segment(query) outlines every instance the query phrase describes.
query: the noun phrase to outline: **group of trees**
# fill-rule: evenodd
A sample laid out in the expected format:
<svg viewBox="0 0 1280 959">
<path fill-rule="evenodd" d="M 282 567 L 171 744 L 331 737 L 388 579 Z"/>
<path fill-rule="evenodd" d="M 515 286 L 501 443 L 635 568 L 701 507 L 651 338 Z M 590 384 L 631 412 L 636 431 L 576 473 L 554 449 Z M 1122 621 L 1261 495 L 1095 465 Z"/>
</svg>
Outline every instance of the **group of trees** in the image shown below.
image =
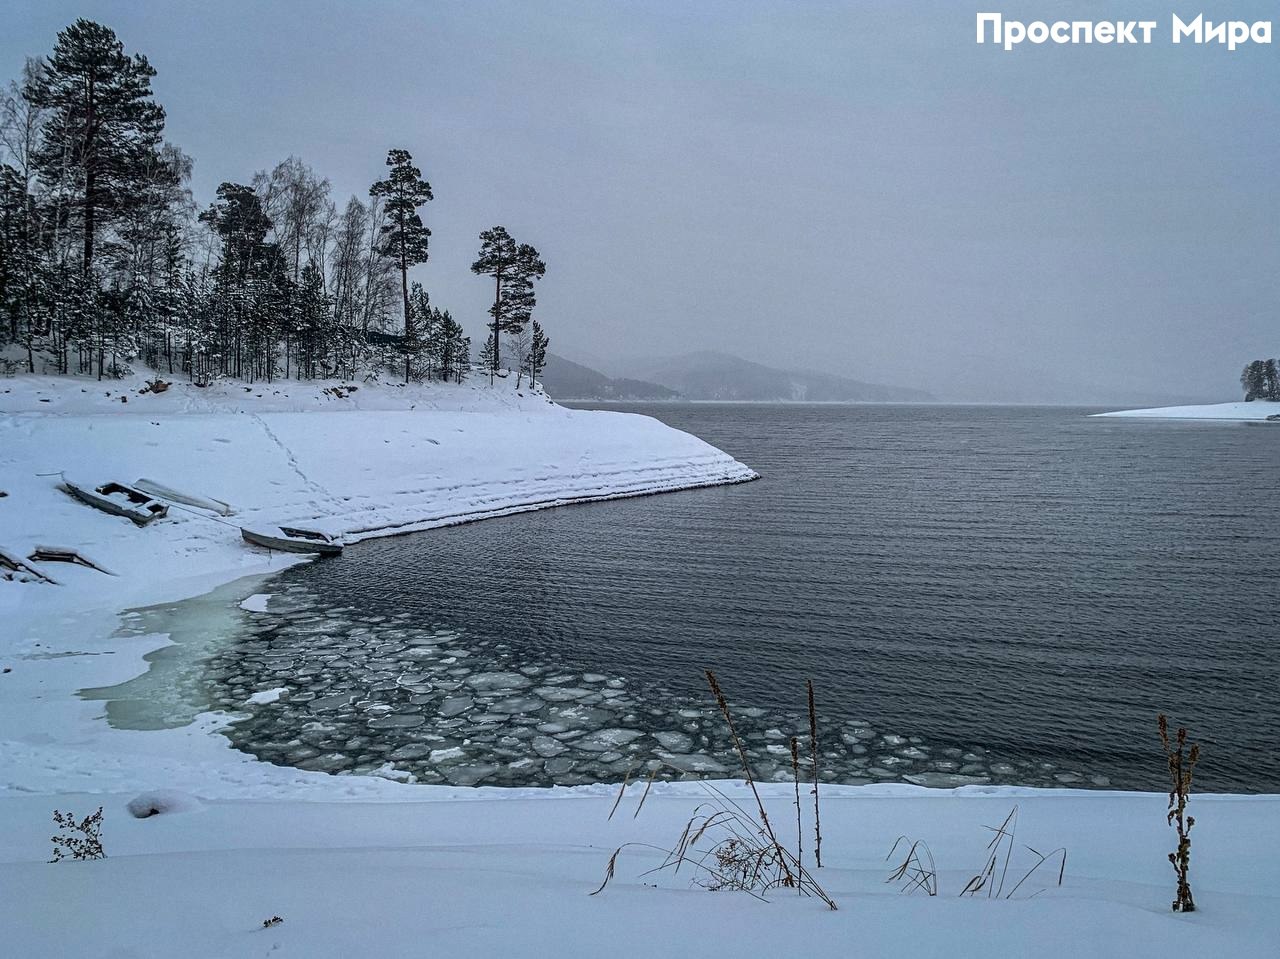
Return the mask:
<svg viewBox="0 0 1280 959">
<path fill-rule="evenodd" d="M 407 380 L 464 378 L 472 367 L 470 339 L 448 311 L 432 306 L 428 294 L 408 273 L 428 259 L 430 232 L 419 213 L 433 193 L 406 150 L 389 151 L 386 177 L 372 184 L 367 199 L 352 196 L 340 210 L 326 180 L 295 156 L 243 183 L 223 182 L 213 203 L 201 212 L 188 186 L 193 161 L 163 138 L 166 112 L 151 95 L 152 68 L 143 54 L 129 55 L 111 29 L 83 18 L 60 33 L 51 56 L 30 62 L 0 100 L 0 365 L 36 372 L 123 374 L 134 361 L 203 383 L 221 375 L 248 379 L 352 377 L 390 368 Z M 500 369 L 503 343 L 515 354 L 512 368 L 536 379 L 545 360 L 547 338 L 532 317 L 535 282 L 546 270 L 536 250 L 497 227 L 484 231 L 474 272 L 495 278 L 495 297 L 482 358 L 491 375 Z"/>
<path fill-rule="evenodd" d="M 1245 393 L 1245 401 L 1263 400 L 1280 401 L 1280 372 L 1275 358 L 1254 360 L 1246 365 L 1241 375 L 1241 385 Z"/>
</svg>

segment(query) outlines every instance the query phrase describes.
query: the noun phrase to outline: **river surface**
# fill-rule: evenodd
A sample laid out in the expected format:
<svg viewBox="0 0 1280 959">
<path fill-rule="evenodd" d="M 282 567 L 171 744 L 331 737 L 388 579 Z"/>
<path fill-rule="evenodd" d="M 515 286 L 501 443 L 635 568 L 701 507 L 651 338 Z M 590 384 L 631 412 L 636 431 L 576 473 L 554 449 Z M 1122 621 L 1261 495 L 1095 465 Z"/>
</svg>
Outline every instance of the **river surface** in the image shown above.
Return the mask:
<svg viewBox="0 0 1280 959">
<path fill-rule="evenodd" d="M 372 772 L 429 782 L 535 784 L 613 780 L 661 764 L 658 775 L 737 775 L 740 767 L 703 675 L 713 668 L 730 699 L 757 776 L 789 778 L 791 735 L 809 763 L 804 682 L 816 684 L 820 776 L 842 782 L 994 783 L 1160 789 L 1165 772 L 1154 717 L 1163 709 L 1203 744 L 1199 786 L 1219 791 L 1280 792 L 1280 429 L 1267 425 L 1092 419 L 1080 408 L 664 404 L 630 407 L 700 436 L 761 472 L 755 483 L 551 510 L 360 544 L 339 559 L 292 568 L 257 588 L 273 594 L 267 613 L 234 612 L 237 636 L 200 661 L 206 705 L 240 711 L 230 734 L 239 747 L 270 761 L 335 772 Z M 138 614 L 140 630 L 182 617 L 180 605 Z M 248 694 L 280 686 L 289 691 L 276 702 L 243 707 Z"/>
</svg>

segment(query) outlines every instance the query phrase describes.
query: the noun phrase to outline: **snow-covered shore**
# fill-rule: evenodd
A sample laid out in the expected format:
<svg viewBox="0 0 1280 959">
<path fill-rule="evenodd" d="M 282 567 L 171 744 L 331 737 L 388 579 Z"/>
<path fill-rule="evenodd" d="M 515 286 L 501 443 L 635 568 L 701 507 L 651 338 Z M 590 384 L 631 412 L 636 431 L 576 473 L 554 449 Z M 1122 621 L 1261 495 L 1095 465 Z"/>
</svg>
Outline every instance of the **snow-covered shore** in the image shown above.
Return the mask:
<svg viewBox="0 0 1280 959">
<path fill-rule="evenodd" d="M 336 776 L 255 762 L 216 733 L 224 718 L 206 714 L 182 729 L 115 730 L 78 690 L 130 680 L 170 643 L 164 635 L 115 635 L 121 609 L 197 596 L 221 584 L 214 618 L 256 592 L 259 577 L 298 560 L 247 549 L 235 528 L 179 511 L 143 530 L 80 505 L 57 488 L 56 470 L 90 481 L 149 479 L 227 501 L 239 509 L 232 522 L 297 522 L 320 526 L 349 540 L 564 503 L 750 479 L 754 473 L 722 452 L 644 416 L 564 410 L 534 393 L 480 383 L 456 389 L 361 388 L 338 395 L 323 385 L 172 387 L 160 395 L 138 393 L 143 381 L 110 384 L 20 377 L 0 382 L 0 545 L 23 557 L 36 545 L 75 547 L 117 575 L 51 564 L 60 585 L 0 583 L 0 920 L 7 954 L 22 956 L 401 956 L 422 952 L 484 956 L 594 956 L 623 947 L 630 955 L 770 955 L 1059 956 L 1269 955 L 1280 934 L 1280 797 L 1197 797 L 1193 879 L 1201 911 L 1189 916 L 1168 912 L 1173 886 L 1163 795 L 980 787 L 941 791 L 908 786 L 823 787 L 823 884 L 842 908 L 831 914 L 815 900 L 774 893 L 768 905 L 750 896 L 691 888 L 688 873 L 644 875 L 662 856 L 637 847 L 623 853 L 611 887 L 592 899 L 612 850 L 628 840 L 670 846 L 704 794 L 698 783 L 658 784 L 636 819 L 637 787 L 610 821 L 615 786 L 515 789 L 407 785 L 379 777 Z M 1021 807 L 1019 842 L 1069 850 L 1065 885 L 1035 879 L 1012 902 L 958 899 L 958 891 L 982 866 L 990 833 L 1016 802 Z M 54 808 L 85 814 L 104 805 L 106 861 L 48 865 Z M 928 841 L 939 869 L 940 897 L 903 896 L 886 880 L 885 854 L 901 834 Z M 795 835 L 791 786 L 762 787 L 778 830 Z M 135 820 L 125 807 L 140 793 L 167 790 L 175 811 Z M 750 797 L 740 782 L 723 787 L 737 800 Z"/>
<path fill-rule="evenodd" d="M 284 383 L 276 385 L 223 383 L 202 390 L 179 381 L 157 395 L 139 378 L 114 383 L 50 377 L 0 379 L 0 505 L 0 549 L 24 558 L 38 545 L 73 548 L 116 575 L 65 564 L 42 565 L 61 585 L 0 582 L 0 616 L 6 624 L 0 655 L 10 671 L 0 674 L 0 788 L 46 791 L 127 789 L 159 782 L 210 797 L 385 796 L 392 782 L 332 777 L 255 762 L 213 734 L 223 718 L 207 715 L 186 728 L 146 732 L 111 729 L 101 718 L 101 705 L 78 698 L 80 689 L 118 684 L 139 674 L 171 643 L 166 635 L 114 635 L 122 610 L 194 597 L 228 582 L 244 580 L 246 596 L 255 578 L 305 559 L 245 546 L 237 526 L 288 523 L 325 529 L 349 542 L 564 504 L 747 481 L 755 472 L 697 438 L 639 415 L 566 409 L 510 380 L 424 387 Z M 237 513 L 225 521 L 179 509 L 144 528 L 86 507 L 59 489 L 61 472 L 90 484 L 146 478 L 231 503 Z"/>
<path fill-rule="evenodd" d="M 1093 414 L 1099 417 L 1123 417 L 1165 419 L 1238 421 L 1252 422 L 1264 421 L 1273 416 L 1280 417 L 1280 402 L 1254 401 L 1141 409 L 1125 410 Z"/>
<path fill-rule="evenodd" d="M 144 379 L 102 383 L 62 378 L 22 377 L 0 381 L 0 490 L 0 547 L 24 555 L 35 545 L 74 546 L 119 576 L 84 575 L 72 568 L 66 589 L 42 593 L 6 590 L 0 602 L 36 608 L 138 605 L 190 594 L 192 578 L 215 582 L 273 568 L 265 552 L 245 549 L 237 525 L 290 523 L 318 527 L 350 542 L 537 508 L 749 480 L 755 472 L 714 447 L 646 416 L 565 409 L 527 388 L 516 391 L 513 380 L 421 387 L 283 383 L 253 385 L 222 383 L 202 390 L 178 381 L 163 393 L 143 392 Z M 179 510 L 143 530 L 75 502 L 58 488 L 57 472 L 95 485 L 110 480 L 132 482 L 142 477 L 232 503 L 238 512 L 229 525 Z"/>
<path fill-rule="evenodd" d="M 702 795 L 695 783 L 658 784 L 636 818 L 637 787 L 609 820 L 615 790 L 596 787 L 548 791 L 403 787 L 435 802 L 387 803 L 216 802 L 136 820 L 124 809 L 128 796 L 0 796 L 0 915 L 7 954 L 24 957 L 393 957 L 423 955 L 565 957 L 632 956 L 981 957 L 1270 957 L 1280 939 L 1280 857 L 1275 856 L 1279 805 L 1274 798 L 1197 797 L 1192 876 L 1199 912 L 1170 912 L 1174 881 L 1165 853 L 1172 845 L 1160 795 L 970 787 L 952 793 L 907 786 L 829 788 L 822 795 L 823 868 L 814 872 L 840 909 L 831 913 L 817 900 L 776 889 L 765 903 L 744 893 L 713 893 L 690 885 L 690 872 L 646 874 L 663 856 L 642 846 L 622 850 L 613 882 L 595 898 L 611 852 L 626 841 L 673 845 Z M 1056 863 L 1031 877 L 1010 900 L 958 897 L 966 882 L 982 870 L 991 833 L 1017 803 L 1020 808 L 1017 839 L 1044 852 L 1060 846 L 1069 850 L 1064 883 L 1058 888 Z M 48 863 L 51 807 L 88 812 L 105 805 L 105 861 Z M 927 841 L 938 872 L 938 896 L 906 895 L 885 880 L 901 858 L 885 859 L 899 834 Z M 795 836 L 789 786 L 764 786 L 773 821 L 784 838 Z M 1035 861 L 1020 844 L 1007 874 L 1006 893 Z M 733 800 L 752 804 L 741 784 L 726 787 Z M 806 838 L 805 863 L 812 863 L 811 837 Z"/>
</svg>

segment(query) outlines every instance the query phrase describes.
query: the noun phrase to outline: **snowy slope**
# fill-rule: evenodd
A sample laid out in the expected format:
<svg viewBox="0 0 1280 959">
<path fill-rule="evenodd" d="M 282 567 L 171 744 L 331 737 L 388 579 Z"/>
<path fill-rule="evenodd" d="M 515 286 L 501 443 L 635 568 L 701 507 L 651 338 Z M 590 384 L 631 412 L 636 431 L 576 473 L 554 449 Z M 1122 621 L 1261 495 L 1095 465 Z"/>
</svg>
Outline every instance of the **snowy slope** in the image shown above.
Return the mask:
<svg viewBox="0 0 1280 959">
<path fill-rule="evenodd" d="M 35 544 L 75 547 L 120 575 L 116 578 L 74 575 L 65 590 L 0 590 L 0 608 L 104 605 L 114 607 L 184 595 L 185 586 L 156 580 L 228 579 L 282 562 L 242 544 L 237 526 L 287 523 L 325 529 L 348 542 L 566 503 L 644 494 L 754 479 L 752 470 L 697 438 L 640 415 L 565 409 L 507 379 L 491 387 L 486 378 L 461 386 L 361 386 L 336 396 L 331 384 L 221 385 L 204 390 L 178 382 L 161 394 L 141 393 L 142 379 L 116 383 L 24 377 L 0 381 L 0 491 L 0 547 L 25 556 Z M 58 489 L 61 473 L 88 484 L 149 478 L 173 488 L 223 500 L 238 508 L 228 525 L 178 509 L 144 529 L 85 507 Z"/>
<path fill-rule="evenodd" d="M 1247 421 L 1265 421 L 1268 416 L 1280 415 L 1280 402 L 1255 401 L 1251 402 L 1232 402 L 1216 404 L 1183 406 L 1127 410 L 1095 414 L 1104 417 L 1121 417 Z"/>
<path fill-rule="evenodd" d="M 216 797 L 288 797 L 303 793 L 382 796 L 390 782 L 349 778 L 336 787 L 328 776 L 256 762 L 211 733 L 225 723 L 220 716 L 203 717 L 186 728 L 141 733 L 114 729 L 103 722 L 101 703 L 82 701 L 78 690 L 121 683 L 147 671 L 147 656 L 164 656 L 165 635 L 116 635 L 121 610 L 198 596 L 222 584 L 282 569 L 305 558 L 248 547 L 237 526 L 287 523 L 322 528 L 351 541 L 550 506 L 752 479 L 754 472 L 706 443 L 645 416 L 565 409 L 507 379 L 490 386 L 486 377 L 459 387 L 348 386 L 335 393 L 334 384 L 220 385 L 202 390 L 177 382 L 162 394 L 142 393 L 143 380 L 101 384 L 77 379 L 20 377 L 0 381 L 0 508 L 0 548 L 23 558 L 37 545 L 74 548 L 117 576 L 59 563 L 42 567 L 61 584 L 0 582 L 0 735 L 0 789 L 108 791 L 154 781 Z M 230 503 L 238 512 L 226 521 L 179 509 L 143 528 L 85 506 L 59 489 L 59 470 L 87 484 L 144 478 Z M 210 623 L 210 632 L 233 630 L 234 625 Z"/>
</svg>

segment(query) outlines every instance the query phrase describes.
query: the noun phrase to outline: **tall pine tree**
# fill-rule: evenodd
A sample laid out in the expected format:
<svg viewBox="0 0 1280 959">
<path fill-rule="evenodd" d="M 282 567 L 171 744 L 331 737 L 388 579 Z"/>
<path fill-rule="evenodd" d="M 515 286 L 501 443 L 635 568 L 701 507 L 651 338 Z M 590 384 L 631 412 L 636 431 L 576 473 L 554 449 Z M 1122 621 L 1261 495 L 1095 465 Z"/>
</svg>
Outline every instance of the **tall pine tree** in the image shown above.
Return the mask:
<svg viewBox="0 0 1280 959">
<path fill-rule="evenodd" d="M 81 267 L 87 276 L 92 270 L 98 231 L 110 227 L 137 196 L 139 182 L 160 146 L 165 117 L 163 108 L 152 100 L 150 81 L 155 72 L 143 54 L 125 55 L 122 43 L 108 27 L 80 18 L 59 34 L 56 46 L 43 69 L 32 74 L 25 94 L 34 106 L 50 111 L 37 159 L 43 179 L 50 188 L 66 194 L 77 193 L 83 249 Z"/>
<path fill-rule="evenodd" d="M 421 171 L 413 165 L 411 155 L 403 149 L 391 149 L 385 163 L 391 168 L 387 179 L 376 182 L 370 189 L 371 196 L 383 198 L 386 221 L 380 232 L 379 255 L 394 260 L 401 277 L 405 341 L 409 343 L 415 341 L 407 275 L 410 267 L 427 261 L 430 231 L 423 223 L 417 208 L 434 198 L 429 183 L 421 179 Z M 405 381 L 409 381 L 412 371 L 411 354 L 405 353 Z"/>
<path fill-rule="evenodd" d="M 479 256 L 471 268 L 475 274 L 494 276 L 494 301 L 489 310 L 491 318 L 489 341 L 481 355 L 482 363 L 489 362 L 492 374 L 500 367 L 500 336 L 504 333 L 519 333 L 529 321 L 535 302 L 533 281 L 545 275 L 545 265 L 534 248 L 527 244 L 517 244 L 504 227 L 497 226 L 480 234 L 481 248 Z"/>
</svg>

